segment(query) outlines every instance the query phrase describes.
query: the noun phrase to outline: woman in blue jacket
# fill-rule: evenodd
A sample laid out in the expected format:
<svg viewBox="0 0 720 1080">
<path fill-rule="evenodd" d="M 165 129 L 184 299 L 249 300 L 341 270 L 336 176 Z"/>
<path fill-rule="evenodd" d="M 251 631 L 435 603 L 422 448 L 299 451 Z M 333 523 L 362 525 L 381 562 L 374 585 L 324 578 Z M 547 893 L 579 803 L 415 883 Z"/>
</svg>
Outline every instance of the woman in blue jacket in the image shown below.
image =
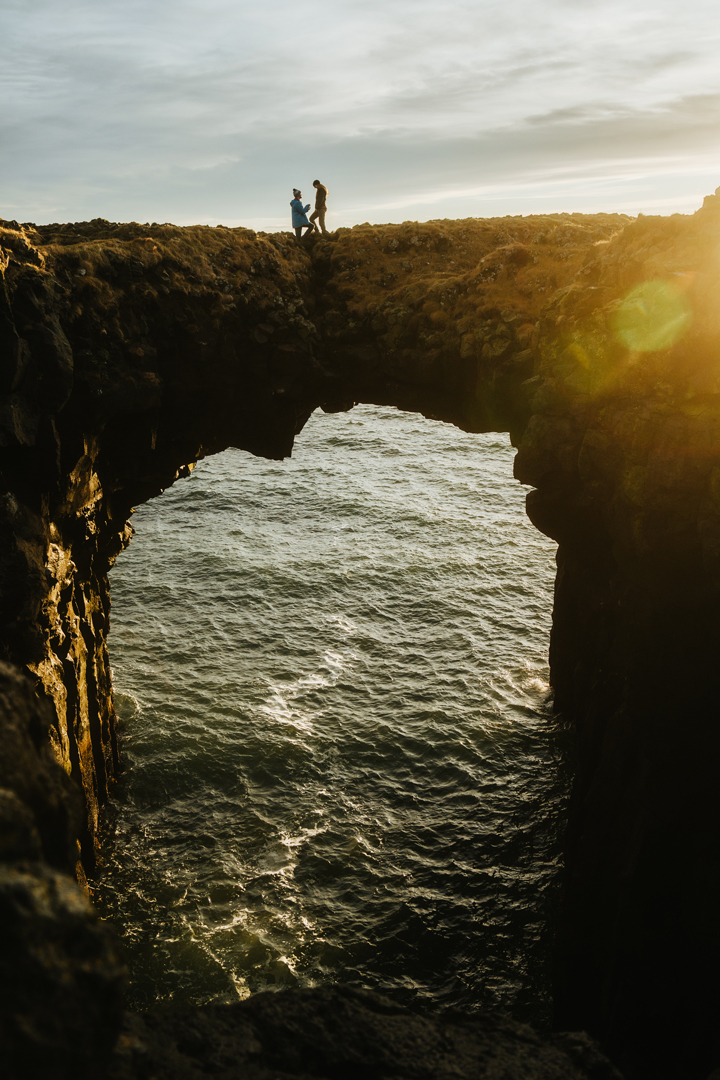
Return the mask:
<svg viewBox="0 0 720 1080">
<path fill-rule="evenodd" d="M 315 227 L 307 218 L 307 212 L 310 208 L 310 203 L 303 207 L 301 200 L 302 194 L 299 189 L 293 189 L 293 193 L 294 197 L 290 204 L 292 211 L 292 223 L 297 239 L 300 240 L 302 236 L 302 228 L 308 229 L 307 236 L 313 231 Z"/>
</svg>

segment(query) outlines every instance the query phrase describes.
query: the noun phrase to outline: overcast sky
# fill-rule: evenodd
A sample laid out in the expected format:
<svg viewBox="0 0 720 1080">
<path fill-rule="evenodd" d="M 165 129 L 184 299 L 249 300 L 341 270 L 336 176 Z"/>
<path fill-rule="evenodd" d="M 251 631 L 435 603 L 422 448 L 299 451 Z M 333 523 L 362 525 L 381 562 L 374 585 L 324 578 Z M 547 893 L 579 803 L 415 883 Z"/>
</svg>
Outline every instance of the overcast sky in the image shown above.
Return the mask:
<svg viewBox="0 0 720 1080">
<path fill-rule="evenodd" d="M 316 176 L 330 188 L 328 225 L 561 211 L 690 212 L 720 183 L 720 6 L 716 0 L 375 0 L 300 0 L 0 0 L 0 216 L 39 222 L 92 219 L 221 223 L 264 229 L 288 228 L 291 188 L 299 185 L 310 202 Z"/>
</svg>

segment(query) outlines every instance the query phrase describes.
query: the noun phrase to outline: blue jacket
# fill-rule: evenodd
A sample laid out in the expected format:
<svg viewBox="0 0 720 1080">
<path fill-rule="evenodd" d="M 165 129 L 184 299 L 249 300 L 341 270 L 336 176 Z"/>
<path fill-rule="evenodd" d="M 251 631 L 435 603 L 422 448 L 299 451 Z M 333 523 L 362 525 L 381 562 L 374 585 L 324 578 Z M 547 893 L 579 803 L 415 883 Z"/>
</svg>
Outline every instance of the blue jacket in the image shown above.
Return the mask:
<svg viewBox="0 0 720 1080">
<path fill-rule="evenodd" d="M 293 199 L 290 203 L 292 210 L 292 224 L 293 228 L 304 226 L 308 226 L 310 224 L 306 216 L 307 212 L 310 208 L 310 203 L 303 207 L 299 199 Z"/>
</svg>

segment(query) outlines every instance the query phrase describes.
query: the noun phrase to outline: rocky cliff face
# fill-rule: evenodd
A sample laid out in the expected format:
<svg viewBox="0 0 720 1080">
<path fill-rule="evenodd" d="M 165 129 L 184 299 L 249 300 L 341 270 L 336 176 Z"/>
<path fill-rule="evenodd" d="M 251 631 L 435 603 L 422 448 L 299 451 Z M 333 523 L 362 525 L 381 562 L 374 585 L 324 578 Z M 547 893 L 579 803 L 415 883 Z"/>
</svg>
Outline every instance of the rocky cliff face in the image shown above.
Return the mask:
<svg viewBox="0 0 720 1080">
<path fill-rule="evenodd" d="M 713 196 L 694 218 L 641 219 L 626 228 L 582 278 L 551 299 L 538 327 L 537 393 L 516 461 L 516 476 L 537 488 L 528 498 L 528 513 L 537 526 L 560 542 L 551 660 L 557 707 L 572 719 L 578 732 L 578 768 L 567 843 L 568 878 L 557 960 L 556 1014 L 563 1025 L 591 1015 L 603 1018 L 598 1029 L 631 1073 L 648 1068 L 656 1075 L 701 1075 L 720 1054 L 711 1036 L 717 1002 L 711 990 L 719 940 L 714 917 L 720 886 L 716 849 L 720 820 L 714 773 L 719 746 L 714 671 L 718 645 L 720 390 L 720 347 L 718 316 L 720 199 Z M 668 1055 L 667 1032 L 680 1032 L 695 1053 L 681 1060 Z"/>
<path fill-rule="evenodd" d="M 99 810 L 117 775 L 117 751 L 106 645 L 109 622 L 108 568 L 129 539 L 131 507 L 161 492 L 199 458 L 231 445 L 279 459 L 314 409 L 343 410 L 357 401 L 396 405 L 473 430 L 509 430 L 518 451 L 515 475 L 535 488 L 527 502 L 532 522 L 560 543 L 550 664 L 557 704 L 578 732 L 578 768 L 568 839 L 568 878 L 557 953 L 556 996 L 559 1026 L 588 1028 L 602 1037 L 631 1076 L 704 1076 L 720 1058 L 715 1032 L 720 862 L 716 849 L 720 813 L 713 773 L 717 736 L 714 689 L 720 556 L 720 270 L 720 199 L 712 196 L 695 216 L 664 219 L 573 215 L 355 228 L 306 249 L 282 234 L 267 237 L 240 230 L 90 223 L 36 228 L 0 221 L 4 289 L 0 293 L 1 653 L 31 673 L 52 710 L 48 736 L 56 759 L 82 794 L 79 863 L 92 872 Z"/>
<path fill-rule="evenodd" d="M 98 921 L 83 890 L 70 878 L 77 858 L 76 839 L 83 812 L 81 793 L 55 760 L 48 737 L 53 712 L 46 701 L 38 701 L 28 680 L 8 664 L 0 663 L 0 942 L 0 1069 L 9 1080 L 46 1076 L 94 1078 L 113 1049 L 121 1023 L 123 971 L 108 928 Z"/>
</svg>

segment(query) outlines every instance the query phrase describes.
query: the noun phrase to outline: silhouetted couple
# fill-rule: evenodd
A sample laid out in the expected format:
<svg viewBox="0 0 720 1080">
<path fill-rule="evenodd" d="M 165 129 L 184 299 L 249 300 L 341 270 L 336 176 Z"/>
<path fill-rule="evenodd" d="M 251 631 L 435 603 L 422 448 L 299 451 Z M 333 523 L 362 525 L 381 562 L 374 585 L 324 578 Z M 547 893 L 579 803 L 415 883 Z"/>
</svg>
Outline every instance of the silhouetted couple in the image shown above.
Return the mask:
<svg viewBox="0 0 720 1080">
<path fill-rule="evenodd" d="M 305 235 L 309 236 L 318 227 L 313 223 L 319 220 L 319 225 L 323 235 L 328 235 L 325 225 L 325 217 L 327 206 L 328 189 L 316 179 L 312 184 L 316 191 L 315 209 L 308 221 L 307 212 L 310 208 L 310 203 L 303 207 L 302 200 L 302 192 L 298 189 L 293 189 L 294 197 L 290 204 L 292 209 L 292 223 L 297 239 L 301 240 L 303 229 L 307 230 Z"/>
</svg>

